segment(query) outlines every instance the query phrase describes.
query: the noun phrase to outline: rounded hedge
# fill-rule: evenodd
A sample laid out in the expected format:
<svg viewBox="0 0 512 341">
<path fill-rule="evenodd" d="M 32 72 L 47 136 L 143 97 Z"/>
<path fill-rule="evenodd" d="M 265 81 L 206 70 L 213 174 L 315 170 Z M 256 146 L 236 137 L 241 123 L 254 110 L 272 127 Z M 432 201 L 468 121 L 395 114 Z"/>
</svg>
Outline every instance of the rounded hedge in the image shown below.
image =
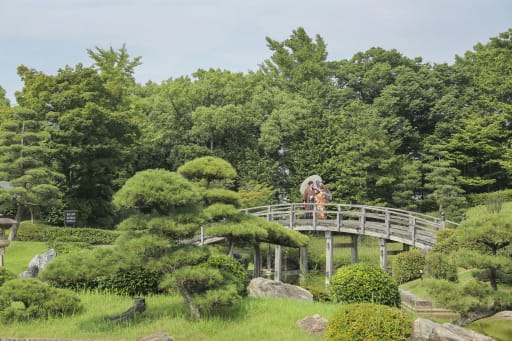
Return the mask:
<svg viewBox="0 0 512 341">
<path fill-rule="evenodd" d="M 369 303 L 360 303 L 342 305 L 333 315 L 328 321 L 325 333 L 325 340 L 330 341 L 339 341 L 343 340 L 350 341 L 376 341 L 385 340 L 389 341 L 402 340 L 409 340 L 412 332 L 412 319 L 404 312 L 398 308 Z"/>
<path fill-rule="evenodd" d="M 457 251 L 459 247 L 459 244 L 457 238 L 457 230 L 455 229 L 445 228 L 447 229 L 442 229 L 437 232 L 436 237 L 436 243 L 433 247 L 431 251 L 440 253 L 444 254 L 448 254 L 452 252 Z"/>
<path fill-rule="evenodd" d="M 70 315 L 82 309 L 79 296 L 69 290 L 55 288 L 51 287 L 37 279 L 33 278 L 17 278 L 6 282 L 0 288 L 0 322 L 7 323 L 17 321 L 27 321 L 36 318 L 41 318 L 45 319 L 54 316 L 59 316 Z"/>
<path fill-rule="evenodd" d="M 399 307 L 401 300 L 397 283 L 385 271 L 380 268 L 373 265 L 361 263 L 356 263 L 339 268 L 332 277 L 329 288 L 333 301 L 343 303 L 372 303 Z"/>
<path fill-rule="evenodd" d="M 398 254 L 394 259 L 392 265 L 392 276 L 396 281 L 398 285 L 417 279 L 422 277 L 423 271 L 425 264 L 425 257 L 422 252 L 416 249 L 414 249 L 409 251 Z"/>
</svg>

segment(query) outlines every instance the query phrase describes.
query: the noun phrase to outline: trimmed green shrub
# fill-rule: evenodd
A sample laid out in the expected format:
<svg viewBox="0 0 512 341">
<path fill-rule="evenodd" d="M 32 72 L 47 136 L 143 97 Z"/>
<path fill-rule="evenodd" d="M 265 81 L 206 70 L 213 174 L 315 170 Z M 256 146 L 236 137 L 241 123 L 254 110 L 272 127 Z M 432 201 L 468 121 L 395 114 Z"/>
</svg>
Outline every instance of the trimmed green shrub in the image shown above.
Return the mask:
<svg viewBox="0 0 512 341">
<path fill-rule="evenodd" d="M 68 290 L 53 288 L 35 278 L 18 278 L 6 282 L 0 288 L 0 321 L 7 323 L 17 321 L 26 321 L 35 318 L 47 318 L 51 316 L 60 316 L 69 315 L 82 309 L 79 297 L 74 293 Z"/>
<path fill-rule="evenodd" d="M 117 231 L 99 229 L 89 228 L 73 228 L 55 227 L 42 224 L 32 224 L 28 222 L 22 222 L 19 229 L 16 237 L 18 241 L 65 242 L 80 242 L 92 245 L 110 245 L 115 243 L 121 232 Z"/>
<path fill-rule="evenodd" d="M 225 276 L 231 277 L 233 281 L 236 285 L 238 294 L 244 297 L 248 295 L 247 288 L 249 282 L 249 278 L 242 264 L 235 259 L 231 257 L 222 255 L 212 255 L 205 264 L 208 266 L 218 268 L 223 274 Z"/>
<path fill-rule="evenodd" d="M 302 286 L 302 287 L 310 292 L 313 296 L 313 300 L 316 302 L 331 302 L 331 298 L 328 292 L 320 290 L 320 289 L 314 287 Z"/>
<path fill-rule="evenodd" d="M 117 239 L 120 235 L 119 231 L 106 230 L 90 228 L 59 228 L 55 229 L 52 229 L 50 233 L 50 238 L 56 241 L 65 242 L 83 242 L 87 243 L 91 245 L 110 245 L 114 244 Z"/>
<path fill-rule="evenodd" d="M 459 246 L 457 239 L 457 230 L 455 229 L 445 228 L 447 229 L 442 229 L 437 232 L 436 239 L 436 243 L 432 248 L 431 252 L 436 252 L 444 254 L 448 254 L 454 251 L 458 250 Z"/>
<path fill-rule="evenodd" d="M 8 270 L 4 267 L 0 267 L 0 286 L 1 286 L 6 282 L 9 280 L 14 279 L 17 277 L 14 273 Z"/>
<path fill-rule="evenodd" d="M 47 246 L 51 249 L 54 249 L 57 253 L 58 255 L 69 254 L 67 253 L 77 252 L 81 250 L 88 249 L 92 249 L 94 246 L 84 242 L 69 242 L 53 241 L 49 241 Z"/>
<path fill-rule="evenodd" d="M 389 341 L 408 340 L 412 332 L 412 320 L 406 313 L 395 307 L 368 303 L 342 305 L 328 321 L 325 333 L 325 339 L 328 341 L 378 341 L 385 340 Z"/>
<path fill-rule="evenodd" d="M 401 302 L 398 286 L 391 276 L 380 268 L 373 265 L 361 263 L 356 263 L 339 268 L 332 277 L 329 288 L 333 301 L 343 303 L 362 303 L 366 302 L 399 307 Z"/>
<path fill-rule="evenodd" d="M 51 227 L 47 225 L 43 224 L 36 223 L 32 224 L 29 222 L 22 221 L 20 224 L 19 228 L 17 232 L 16 239 L 18 241 L 30 241 L 45 242 L 49 240 L 49 234 Z"/>
<path fill-rule="evenodd" d="M 431 251 L 426 257 L 424 270 L 426 275 L 436 279 L 442 279 L 454 282 L 458 281 L 457 268 L 456 264 L 451 260 L 448 255 L 439 252 L 435 252 Z"/>
<path fill-rule="evenodd" d="M 108 247 L 101 247 L 90 250 L 83 250 L 58 256 L 43 269 L 39 274 L 39 278 L 50 283 L 51 285 L 56 287 L 77 290 L 98 288 L 98 278 L 115 272 L 124 261 L 122 255 L 118 254 L 114 248 Z"/>
<path fill-rule="evenodd" d="M 392 277 L 394 278 L 398 285 L 417 279 L 422 277 L 423 270 L 425 265 L 425 257 L 420 250 L 415 249 L 409 251 L 398 254 L 394 259 L 392 265 Z"/>
<path fill-rule="evenodd" d="M 141 268 L 139 269 L 132 269 L 125 271 L 120 270 L 107 276 L 101 276 L 97 279 L 98 289 L 121 295 L 127 295 L 132 296 L 152 294 L 156 294 L 161 292 L 158 288 L 159 282 L 162 276 L 162 272 L 158 271 Z"/>
</svg>

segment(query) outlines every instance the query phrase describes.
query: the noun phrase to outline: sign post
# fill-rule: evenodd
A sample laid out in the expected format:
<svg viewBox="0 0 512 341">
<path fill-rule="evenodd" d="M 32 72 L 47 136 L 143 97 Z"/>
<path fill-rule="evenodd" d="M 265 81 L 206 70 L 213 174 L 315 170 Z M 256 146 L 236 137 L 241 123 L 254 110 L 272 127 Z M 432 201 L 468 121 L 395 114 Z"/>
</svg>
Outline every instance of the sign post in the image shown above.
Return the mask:
<svg viewBox="0 0 512 341">
<path fill-rule="evenodd" d="M 78 210 L 65 210 L 64 213 L 64 224 L 66 228 L 68 225 L 72 225 L 74 228 L 77 222 Z"/>
</svg>

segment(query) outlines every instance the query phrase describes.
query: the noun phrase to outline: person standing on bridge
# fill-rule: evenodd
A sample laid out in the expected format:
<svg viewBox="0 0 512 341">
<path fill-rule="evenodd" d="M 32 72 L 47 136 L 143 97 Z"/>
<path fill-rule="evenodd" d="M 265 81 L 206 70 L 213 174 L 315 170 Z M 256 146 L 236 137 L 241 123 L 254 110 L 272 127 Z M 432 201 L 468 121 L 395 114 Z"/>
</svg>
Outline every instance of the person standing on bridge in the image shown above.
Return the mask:
<svg viewBox="0 0 512 341">
<path fill-rule="evenodd" d="M 319 219 L 326 219 L 327 217 L 326 213 L 325 212 L 325 205 L 331 198 L 330 192 L 327 189 L 323 183 L 319 187 L 319 191 L 315 196 L 316 209 L 317 209 Z"/>
<path fill-rule="evenodd" d="M 303 203 L 307 204 L 303 206 L 306 211 L 310 211 L 313 210 L 313 205 L 308 203 L 314 203 L 315 201 L 315 195 L 317 194 L 317 190 L 314 187 L 314 183 L 313 181 L 309 181 L 306 189 L 303 194 Z M 306 219 L 311 219 L 312 217 L 312 212 L 308 212 L 304 215 Z"/>
</svg>

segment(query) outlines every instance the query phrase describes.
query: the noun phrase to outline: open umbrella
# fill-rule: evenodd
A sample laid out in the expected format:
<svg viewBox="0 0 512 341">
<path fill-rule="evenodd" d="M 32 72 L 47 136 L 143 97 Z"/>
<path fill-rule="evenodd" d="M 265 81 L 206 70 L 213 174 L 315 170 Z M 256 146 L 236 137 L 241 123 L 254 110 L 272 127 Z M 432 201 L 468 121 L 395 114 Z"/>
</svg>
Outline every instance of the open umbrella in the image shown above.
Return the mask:
<svg viewBox="0 0 512 341">
<path fill-rule="evenodd" d="M 300 187 L 300 193 L 303 195 L 305 191 L 308 186 L 308 183 L 312 181 L 315 185 L 315 187 L 317 183 L 322 183 L 322 178 L 318 175 L 310 175 L 312 176 L 308 176 L 302 183 Z"/>
</svg>

